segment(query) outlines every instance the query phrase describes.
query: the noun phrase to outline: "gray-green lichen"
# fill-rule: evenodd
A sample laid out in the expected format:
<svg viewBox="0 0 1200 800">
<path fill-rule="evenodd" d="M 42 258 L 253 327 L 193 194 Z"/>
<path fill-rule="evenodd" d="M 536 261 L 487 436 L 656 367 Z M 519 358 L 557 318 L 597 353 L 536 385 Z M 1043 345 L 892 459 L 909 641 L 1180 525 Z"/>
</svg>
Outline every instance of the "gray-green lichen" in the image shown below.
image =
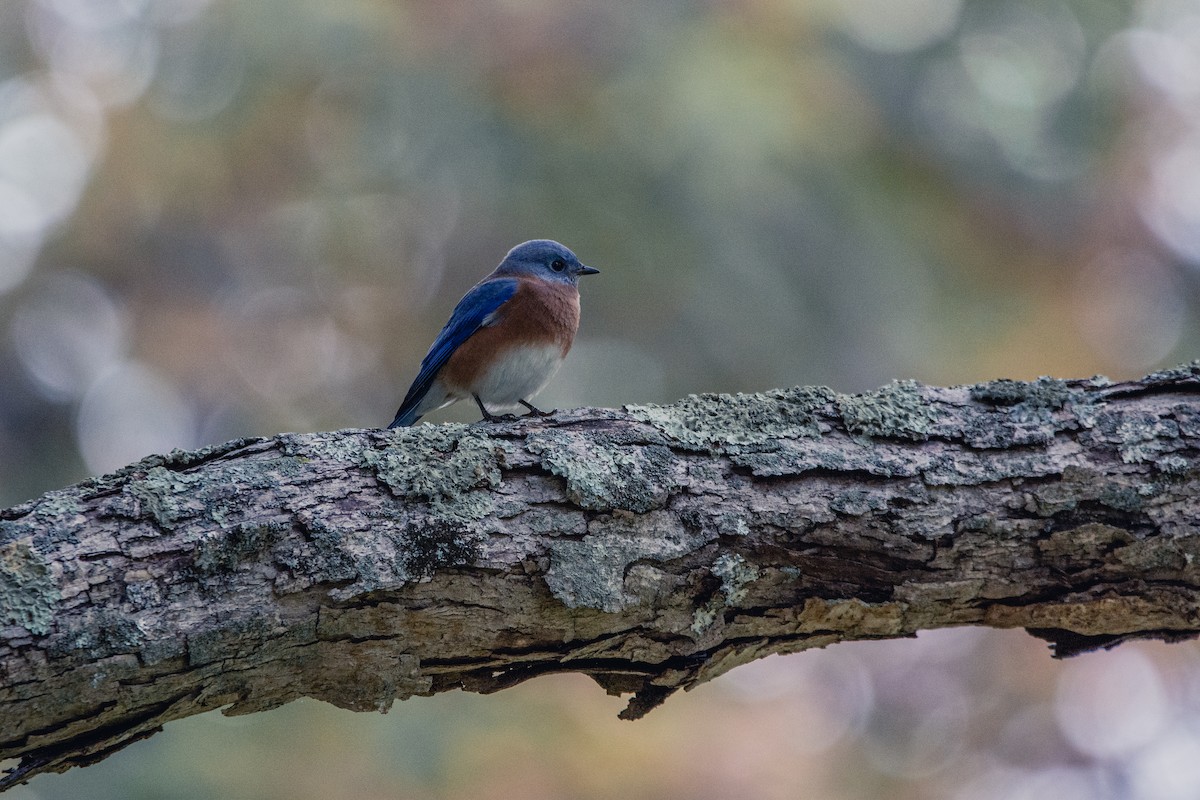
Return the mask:
<svg viewBox="0 0 1200 800">
<path fill-rule="evenodd" d="M 227 529 L 216 528 L 203 535 L 197 540 L 193 565 L 200 575 L 211 575 L 226 571 L 234 567 L 240 562 L 266 550 L 282 538 L 287 526 L 273 520 L 262 523 L 242 523 Z"/>
<path fill-rule="evenodd" d="M 7 625 L 20 625 L 36 635 L 44 635 L 49 632 L 50 626 L 60 595 L 48 563 L 25 543 L 18 541 L 0 546 L 0 623 Z"/>
<path fill-rule="evenodd" d="M 363 455 L 363 461 L 396 496 L 407 500 L 429 502 L 436 516 L 447 519 L 467 521 L 480 519 L 488 515 L 494 507 L 489 492 L 471 492 L 477 488 L 493 488 L 501 484 L 500 460 L 503 449 L 499 443 L 465 425 L 448 424 L 437 426 L 426 425 L 394 431 L 389 446 L 380 450 L 368 450 Z"/>
<path fill-rule="evenodd" d="M 1001 379 L 975 385 L 970 388 L 970 397 L 977 402 L 998 406 L 1014 406 L 1023 404 L 1031 408 L 1061 409 L 1079 393 L 1071 390 L 1065 381 L 1044 376 L 1032 382 Z"/>
<path fill-rule="evenodd" d="M 157 581 L 148 578 L 141 580 L 126 580 L 123 590 L 124 597 L 134 611 L 138 611 L 154 607 L 161 603 L 163 599 L 163 590 Z"/>
<path fill-rule="evenodd" d="M 593 520 L 589 527 L 589 534 L 578 540 L 556 540 L 550 546 L 550 564 L 545 580 L 553 595 L 566 606 L 572 608 L 590 608 L 608 612 L 620 611 L 633 600 L 626 591 L 625 580 L 628 568 L 637 561 L 663 561 L 680 556 L 702 545 L 708 538 L 705 534 L 688 531 L 666 512 L 655 511 L 637 516 L 625 514 L 602 520 Z"/>
<path fill-rule="evenodd" d="M 713 598 L 693 612 L 691 628 L 692 633 L 698 637 L 702 636 L 712 628 L 716 621 L 718 614 L 723 610 L 724 604 L 717 598 Z"/>
<path fill-rule="evenodd" d="M 925 440 L 937 418 L 934 408 L 922 397 L 918 383 L 910 381 L 896 381 L 875 391 L 854 395 L 837 395 L 836 405 L 850 434 L 873 437 L 911 439 L 917 441 Z"/>
<path fill-rule="evenodd" d="M 1144 383 L 1154 385 L 1152 384 L 1172 383 L 1194 379 L 1200 377 L 1200 360 L 1194 360 L 1175 367 L 1153 373 L 1144 378 Z"/>
<path fill-rule="evenodd" d="M 718 557 L 713 564 L 712 573 L 722 580 L 722 591 L 728 603 L 733 604 L 739 603 L 745 598 L 748 585 L 757 580 L 761 575 L 760 569 L 747 562 L 741 555 L 725 553 Z"/>
<path fill-rule="evenodd" d="M 252 649 L 258 649 L 261 644 L 278 635 L 268 616 L 241 616 L 223 620 L 219 624 L 205 628 L 187 639 L 186 648 L 189 665 L 199 666 L 238 656 Z M 289 631 L 290 636 L 301 641 L 315 637 L 315 619 L 310 628 Z"/>
<path fill-rule="evenodd" d="M 339 601 L 382 589 L 390 589 L 430 579 L 442 569 L 467 566 L 482 558 L 482 542 L 486 534 L 474 526 L 474 522 L 444 510 L 440 512 L 436 501 L 429 505 L 429 513 L 412 513 L 402 508 L 384 508 L 370 516 L 370 525 L 382 534 L 376 537 L 360 537 L 342 534 L 336 527 L 310 517 L 303 523 L 305 531 L 313 541 L 313 546 L 275 557 L 283 565 L 298 561 L 321 565 L 321 580 L 339 582 L 349 579 L 351 584 L 330 590 L 330 597 Z"/>
<path fill-rule="evenodd" d="M 830 508 L 837 513 L 852 516 L 860 516 L 885 510 L 888 504 L 886 493 L 856 489 L 850 489 L 831 496 L 829 503 Z"/>
<path fill-rule="evenodd" d="M 976 402 L 994 407 L 994 414 L 1001 414 L 999 421 L 992 415 L 984 415 L 962 432 L 964 440 L 971 447 L 1000 449 L 1019 445 L 1046 444 L 1052 441 L 1057 431 L 1069 427 L 1090 427 L 1093 422 L 1093 409 L 1086 393 L 1072 388 L 1063 380 L 1047 377 L 1042 377 L 1030 382 L 1001 379 L 970 386 L 970 398 Z M 1056 420 L 1056 413 L 1068 409 L 1075 413 L 1062 420 Z M 1092 383 L 1099 385 L 1100 378 L 1095 378 Z"/>
<path fill-rule="evenodd" d="M 289 548 L 276 548 L 273 559 L 290 571 L 313 576 L 314 580 L 332 583 L 338 583 L 353 579 L 359 574 L 355 559 L 347 549 L 349 536 L 345 535 L 339 526 L 326 522 L 322 517 L 311 512 L 300 512 L 295 519 L 307 542 L 302 546 L 294 544 Z"/>
<path fill-rule="evenodd" d="M 1097 494 L 1097 500 L 1104 505 L 1122 512 L 1135 513 L 1142 511 L 1145 506 L 1145 500 L 1137 488 L 1113 483 L 1103 484 Z"/>
<path fill-rule="evenodd" d="M 589 535 L 581 540 L 556 542 L 551 548 L 551 564 L 546 576 L 546 582 L 553 595 L 569 608 L 592 608 L 608 612 L 616 612 L 625 608 L 624 571 L 629 564 L 655 551 L 652 545 L 634 540 L 608 540 Z"/>
<path fill-rule="evenodd" d="M 1061 471 L 1063 465 L 1041 451 L 993 453 L 986 451 L 982 453 L 958 453 L 938 455 L 920 473 L 927 484 L 944 486 L 971 485 L 1014 478 L 1052 475 Z"/>
<path fill-rule="evenodd" d="M 716 531 L 719 535 L 740 537 L 750 534 L 750 527 L 743 515 L 733 512 L 729 512 L 720 515 L 716 521 Z"/>
<path fill-rule="evenodd" d="M 591 440 L 554 430 L 528 435 L 525 445 L 529 452 L 539 456 L 543 467 L 566 481 L 568 498 L 580 507 L 595 510 L 621 509 L 643 513 L 663 506 L 677 483 L 672 474 L 673 455 L 667 446 L 653 444 L 637 446 L 619 445 L 598 437 Z"/>
<path fill-rule="evenodd" d="M 73 489 L 48 492 L 37 500 L 30 516 L 37 521 L 39 528 L 57 529 L 60 534 L 68 530 L 70 535 L 51 537 L 53 541 L 69 541 L 76 544 L 78 540 L 72 523 L 78 521 L 84 510 L 77 491 Z"/>
<path fill-rule="evenodd" d="M 117 654 L 137 652 L 147 638 L 132 618 L 117 610 L 106 608 L 90 608 L 77 617 L 69 617 L 65 629 L 56 632 L 47 645 L 47 651 L 53 656 L 59 657 L 84 652 L 90 659 L 102 659 Z"/>
<path fill-rule="evenodd" d="M 694 611 L 690 628 L 693 634 L 701 638 L 711 630 L 725 609 L 744 600 L 747 593 L 747 587 L 761 576 L 761 571 L 738 554 L 721 554 L 714 562 L 710 572 L 721 581 L 721 588 L 709 600 Z"/>
<path fill-rule="evenodd" d="M 512 507 L 503 512 L 498 506 L 497 511 L 504 518 L 520 517 L 520 527 L 534 536 L 583 535 L 586 531 L 586 515 L 581 511 L 573 511 L 557 506 L 546 508 L 530 506 L 528 502 L 512 502 Z"/>
<path fill-rule="evenodd" d="M 1155 465 L 1160 472 L 1168 475 L 1179 476 L 1187 474 L 1190 468 L 1190 462 L 1186 459 L 1180 456 L 1174 455 L 1170 455 L 1155 460 Z"/>
<path fill-rule="evenodd" d="M 829 404 L 836 397 L 833 391 L 824 387 L 796 387 L 791 389 L 770 391 L 759 394 L 712 394 L 692 395 L 676 403 L 664 406 L 648 405 L 627 406 L 626 411 L 635 419 L 651 424 L 682 446 L 703 450 L 716 449 L 730 445 L 757 445 L 785 438 L 811 438 L 819 436 L 821 432 L 815 412 Z"/>
<path fill-rule="evenodd" d="M 281 456 L 274 458 L 230 463 L 201 472 L 177 472 L 158 465 L 150 468 L 143 473 L 129 476 L 124 493 L 134 504 L 123 512 L 152 519 L 159 528 L 170 532 L 189 520 L 206 519 L 220 526 L 226 525 L 228 518 L 240 516 L 245 502 L 245 493 L 249 491 L 266 491 L 278 489 L 281 484 L 301 473 L 303 466 L 297 457 Z"/>
<path fill-rule="evenodd" d="M 1146 497 L 1156 493 L 1160 487 L 1154 482 L 1132 485 L 1125 483 L 1119 478 L 1107 477 L 1102 473 L 1089 468 L 1069 467 L 1062 472 L 1062 481 L 1035 487 L 1026 496 L 1025 509 L 1044 517 L 1073 512 L 1085 504 L 1096 503 L 1129 515 L 1140 512 L 1146 507 Z"/>
<path fill-rule="evenodd" d="M 140 512 L 152 518 L 160 529 L 170 531 L 181 521 L 195 515 L 197 509 L 192 504 L 194 497 L 189 488 L 194 479 L 188 476 L 170 471 L 161 466 L 149 468 L 143 477 L 130 479 L 126 489 L 127 493 L 137 501 Z"/>
<path fill-rule="evenodd" d="M 1074 511 L 1082 498 L 1080 484 L 1086 485 L 1095 480 L 1094 474 L 1075 468 L 1064 469 L 1062 480 L 1035 487 L 1025 497 L 1024 509 L 1044 517 L 1050 517 L 1060 513 Z M 994 521 L 993 515 L 987 515 L 986 519 Z"/>
<path fill-rule="evenodd" d="M 316 460 L 326 460 L 339 462 L 351 465 L 360 465 L 368 447 L 365 437 L 367 432 L 355 429 L 347 429 L 333 432 L 302 434 L 289 433 L 276 436 L 280 451 L 283 455 L 309 461 Z"/>
<path fill-rule="evenodd" d="M 7 520 L 0 520 L 0 546 L 6 545 L 21 539 L 31 537 L 36 529 L 25 521 L 18 522 Z"/>
<path fill-rule="evenodd" d="M 1114 433 L 1119 451 L 1125 463 L 1140 463 L 1153 460 L 1166 451 L 1178 447 L 1179 427 L 1174 420 L 1162 419 L 1150 412 L 1121 414 Z"/>
</svg>

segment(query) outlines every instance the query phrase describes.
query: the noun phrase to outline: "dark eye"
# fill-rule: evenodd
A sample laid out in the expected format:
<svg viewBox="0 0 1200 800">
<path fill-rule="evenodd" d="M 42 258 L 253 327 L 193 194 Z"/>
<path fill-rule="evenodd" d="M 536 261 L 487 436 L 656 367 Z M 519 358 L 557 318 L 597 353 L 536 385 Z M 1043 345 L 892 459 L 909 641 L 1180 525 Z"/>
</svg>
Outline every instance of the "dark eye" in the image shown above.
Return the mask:
<svg viewBox="0 0 1200 800">
<path fill-rule="evenodd" d="M 565 262 L 561 259 L 554 259 L 550 264 L 551 269 L 556 272 L 562 272 L 566 266 Z"/>
</svg>

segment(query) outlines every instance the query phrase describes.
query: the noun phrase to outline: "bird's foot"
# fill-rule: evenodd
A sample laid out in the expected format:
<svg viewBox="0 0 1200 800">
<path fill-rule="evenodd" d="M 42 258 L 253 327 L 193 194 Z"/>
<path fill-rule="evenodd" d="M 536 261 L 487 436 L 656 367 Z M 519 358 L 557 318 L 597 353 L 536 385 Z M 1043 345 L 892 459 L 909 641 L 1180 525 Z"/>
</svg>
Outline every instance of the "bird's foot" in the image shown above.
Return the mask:
<svg viewBox="0 0 1200 800">
<path fill-rule="evenodd" d="M 493 423 L 502 422 L 510 422 L 519 419 L 516 415 L 511 414 L 499 415 L 495 415 L 489 412 L 482 401 L 477 395 L 472 395 L 481 413 L 483 422 Z"/>
<path fill-rule="evenodd" d="M 546 417 L 551 416 L 558 412 L 556 408 L 549 411 L 542 411 L 526 401 L 522 400 L 517 401 L 522 405 L 527 408 L 529 413 L 524 416 L 531 417 Z"/>
</svg>

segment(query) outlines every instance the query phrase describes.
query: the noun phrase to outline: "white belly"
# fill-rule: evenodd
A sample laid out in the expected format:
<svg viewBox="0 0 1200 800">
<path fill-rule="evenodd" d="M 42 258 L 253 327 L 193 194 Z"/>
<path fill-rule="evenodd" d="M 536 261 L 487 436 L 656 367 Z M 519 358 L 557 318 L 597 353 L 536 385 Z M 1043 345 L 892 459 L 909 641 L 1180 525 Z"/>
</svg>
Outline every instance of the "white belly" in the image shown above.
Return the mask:
<svg viewBox="0 0 1200 800">
<path fill-rule="evenodd" d="M 480 376 L 471 390 L 488 406 L 514 406 L 522 399 L 528 399 L 539 392 L 546 385 L 563 361 L 561 346 L 556 345 L 543 346 L 521 346 L 510 349 L 489 369 Z"/>
</svg>

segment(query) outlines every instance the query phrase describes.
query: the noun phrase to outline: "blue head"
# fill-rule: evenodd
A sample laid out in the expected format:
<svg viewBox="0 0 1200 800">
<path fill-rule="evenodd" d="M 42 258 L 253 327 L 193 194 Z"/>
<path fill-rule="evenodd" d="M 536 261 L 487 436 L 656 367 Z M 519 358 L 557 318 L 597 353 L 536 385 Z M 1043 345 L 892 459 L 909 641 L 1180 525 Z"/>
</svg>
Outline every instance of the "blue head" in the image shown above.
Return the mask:
<svg viewBox="0 0 1200 800">
<path fill-rule="evenodd" d="M 509 276 L 529 276 L 576 286 L 579 276 L 599 273 L 597 269 L 582 264 L 573 252 L 558 242 L 543 239 L 524 242 L 511 249 L 497 268 L 494 274 Z"/>
</svg>

